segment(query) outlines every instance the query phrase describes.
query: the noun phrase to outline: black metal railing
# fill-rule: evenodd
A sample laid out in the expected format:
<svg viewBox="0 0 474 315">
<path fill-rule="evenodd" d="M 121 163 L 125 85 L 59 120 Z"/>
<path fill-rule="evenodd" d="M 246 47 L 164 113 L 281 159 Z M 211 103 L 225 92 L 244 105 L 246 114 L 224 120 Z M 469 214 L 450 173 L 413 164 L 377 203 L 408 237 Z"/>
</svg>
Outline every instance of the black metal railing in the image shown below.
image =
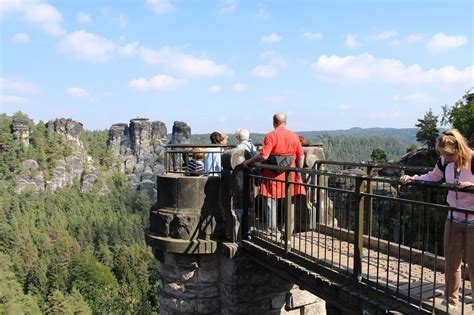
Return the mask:
<svg viewBox="0 0 474 315">
<path fill-rule="evenodd" d="M 204 162 L 209 163 L 212 169 L 208 171 L 205 175 L 212 176 L 219 176 L 221 171 L 220 165 L 221 157 L 225 150 L 232 148 L 232 146 L 211 144 L 207 145 L 195 144 L 169 144 L 165 146 L 164 159 L 164 164 L 165 172 L 172 173 L 185 173 L 189 162 L 193 158 L 193 154 L 199 151 L 204 153 Z"/>
<path fill-rule="evenodd" d="M 444 264 L 443 233 L 449 210 L 454 210 L 467 216 L 474 213 L 473 209 L 453 208 L 446 205 L 446 192 L 457 189 L 454 185 L 442 183 L 416 182 L 407 186 L 400 186 L 398 179 L 403 172 L 424 173 L 432 168 L 404 167 L 392 165 L 373 165 L 362 163 L 349 163 L 326 161 L 318 161 L 313 169 L 282 168 L 259 163 L 248 173 L 247 188 L 259 190 L 258 196 L 245 204 L 243 225 L 247 233 L 242 237 L 267 242 L 270 248 L 277 247 L 294 257 L 333 270 L 377 290 L 382 291 L 395 298 L 428 310 L 440 309 L 444 284 Z M 461 314 L 471 308 L 472 299 L 469 295 L 471 288 L 465 272 L 460 293 L 462 305 Z M 272 185 L 280 192 L 279 198 L 273 199 L 262 196 L 262 190 Z M 377 176 L 378 169 L 392 169 L 394 176 L 390 177 Z M 302 174 L 303 181 L 294 180 L 294 174 Z M 339 166 L 329 171 L 323 168 L 328 165 Z M 474 193 L 474 188 L 461 190 L 466 193 Z M 275 171 L 283 174 L 275 178 Z M 464 261 L 461 269 L 467 270 Z"/>
</svg>

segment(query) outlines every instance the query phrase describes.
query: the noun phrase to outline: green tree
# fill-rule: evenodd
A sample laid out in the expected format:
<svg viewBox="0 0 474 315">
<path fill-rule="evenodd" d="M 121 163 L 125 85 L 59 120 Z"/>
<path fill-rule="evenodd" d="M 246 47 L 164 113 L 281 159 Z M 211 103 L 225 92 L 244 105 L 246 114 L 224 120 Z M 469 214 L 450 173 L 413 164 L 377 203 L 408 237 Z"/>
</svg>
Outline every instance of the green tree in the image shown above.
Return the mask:
<svg viewBox="0 0 474 315">
<path fill-rule="evenodd" d="M 371 156 L 372 161 L 378 163 L 382 163 L 386 162 L 387 158 L 385 153 L 384 150 L 380 148 L 377 148 L 373 150 Z"/>
<path fill-rule="evenodd" d="M 436 142 L 436 138 L 437 138 L 439 134 L 439 130 L 437 128 L 438 120 L 438 116 L 434 115 L 431 109 L 429 110 L 422 119 L 418 119 L 418 124 L 414 125 L 419 128 L 418 132 L 416 134 L 416 139 L 427 146 L 429 150 L 434 150 Z"/>
<path fill-rule="evenodd" d="M 474 93 L 472 88 L 471 90 L 466 92 L 464 96 L 459 100 L 451 107 L 449 107 L 446 105 L 442 106 L 443 112 L 441 121 L 441 125 L 445 126 L 449 125 L 459 130 L 466 138 L 469 142 L 471 146 L 474 146 Z"/>
<path fill-rule="evenodd" d="M 110 268 L 98 262 L 91 251 L 87 250 L 85 252 L 81 253 L 73 264 L 71 275 L 72 275 L 71 287 L 77 289 L 91 306 L 94 312 L 103 313 L 113 313 L 117 310 L 118 294 L 118 284 L 116 279 L 112 273 Z"/>
</svg>

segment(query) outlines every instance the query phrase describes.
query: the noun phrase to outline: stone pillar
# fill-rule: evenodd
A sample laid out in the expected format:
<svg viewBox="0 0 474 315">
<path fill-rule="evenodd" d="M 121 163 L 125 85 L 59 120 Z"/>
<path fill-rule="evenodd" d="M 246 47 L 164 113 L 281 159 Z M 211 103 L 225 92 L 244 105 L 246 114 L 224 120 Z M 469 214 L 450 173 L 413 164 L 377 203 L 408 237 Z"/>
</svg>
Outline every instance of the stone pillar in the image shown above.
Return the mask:
<svg viewBox="0 0 474 315">
<path fill-rule="evenodd" d="M 29 145 L 29 138 L 31 130 L 30 126 L 33 122 L 28 118 L 21 118 L 17 117 L 19 118 L 13 118 L 11 125 L 11 129 L 13 136 L 14 140 L 18 142 L 22 145 L 26 147 L 30 146 Z"/>
<path fill-rule="evenodd" d="M 191 140 L 191 128 L 185 122 L 175 121 L 172 130 L 172 138 L 169 144 L 190 144 Z M 174 154 L 168 158 L 170 159 L 168 163 L 171 162 L 171 167 L 174 171 L 178 171 L 183 170 L 183 165 L 187 165 L 188 159 L 188 154 Z"/>
</svg>

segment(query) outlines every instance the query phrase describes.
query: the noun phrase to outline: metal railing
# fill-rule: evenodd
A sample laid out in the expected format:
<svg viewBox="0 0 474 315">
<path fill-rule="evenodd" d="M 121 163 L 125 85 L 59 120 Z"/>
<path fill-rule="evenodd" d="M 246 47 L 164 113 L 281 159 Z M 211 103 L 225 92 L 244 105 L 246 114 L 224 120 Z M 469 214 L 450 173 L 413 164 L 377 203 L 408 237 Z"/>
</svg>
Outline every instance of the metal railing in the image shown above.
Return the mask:
<svg viewBox="0 0 474 315">
<path fill-rule="evenodd" d="M 452 208 L 445 204 L 447 190 L 457 190 L 455 186 L 443 183 L 416 182 L 408 186 L 400 186 L 398 179 L 403 172 L 424 173 L 432 168 L 406 167 L 324 161 L 319 161 L 314 169 L 283 168 L 259 163 L 248 174 L 247 190 L 257 189 L 259 194 L 244 205 L 243 229 L 248 232 L 242 237 L 267 242 L 272 248 L 276 246 L 300 260 L 322 266 L 398 299 L 427 310 L 440 309 L 444 284 L 444 268 L 443 229 L 450 210 L 454 210 L 465 215 L 474 214 L 474 209 Z M 471 309 L 472 297 L 469 297 L 470 288 L 464 258 L 462 266 L 464 272 L 460 294 L 462 303 L 461 313 Z M 396 170 L 394 177 L 373 176 L 375 168 Z M 270 187 L 276 189 L 281 197 L 270 201 L 261 193 Z M 340 169 L 329 171 L 323 170 L 323 165 L 336 165 Z M 461 193 L 474 193 L 474 188 L 466 188 Z M 295 174 L 301 174 L 303 181 L 295 180 Z M 354 168 L 366 168 L 355 172 Z M 277 178 L 275 171 L 280 172 Z M 277 229 L 272 228 L 276 223 Z"/>
<path fill-rule="evenodd" d="M 232 146 L 211 144 L 207 145 L 195 144 L 169 144 L 165 146 L 164 159 L 164 163 L 165 172 L 170 173 L 185 173 L 189 162 L 192 158 L 194 153 L 197 151 L 205 152 L 205 159 L 211 159 L 210 163 L 213 165 L 220 165 L 221 157 L 225 150 L 232 148 Z M 214 176 L 219 176 L 221 169 L 216 168 L 205 175 Z"/>
</svg>

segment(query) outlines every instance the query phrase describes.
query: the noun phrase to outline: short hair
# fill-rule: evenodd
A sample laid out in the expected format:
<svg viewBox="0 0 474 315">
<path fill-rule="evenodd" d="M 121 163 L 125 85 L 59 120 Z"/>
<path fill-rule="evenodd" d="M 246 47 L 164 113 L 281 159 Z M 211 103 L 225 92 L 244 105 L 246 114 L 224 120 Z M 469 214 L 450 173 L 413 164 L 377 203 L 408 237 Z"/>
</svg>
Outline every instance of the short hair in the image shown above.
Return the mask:
<svg viewBox="0 0 474 315">
<path fill-rule="evenodd" d="M 273 120 L 273 125 L 277 126 L 283 124 L 285 124 L 286 126 L 287 120 L 287 116 L 283 112 L 279 112 L 275 114 L 274 113 Z"/>
<path fill-rule="evenodd" d="M 218 144 L 222 142 L 226 139 L 228 138 L 227 134 L 222 132 L 216 132 L 218 131 L 211 133 L 210 138 L 212 144 Z"/>
<path fill-rule="evenodd" d="M 455 163 L 456 167 L 461 168 L 465 168 L 468 166 L 468 162 L 472 155 L 472 151 L 470 148 L 466 139 L 457 129 L 453 128 L 443 132 L 436 140 L 436 151 L 440 154 L 447 153 L 449 154 L 458 153 L 458 159 Z"/>
<path fill-rule="evenodd" d="M 239 129 L 238 129 L 235 134 L 241 141 L 244 141 L 249 140 L 249 131 L 247 129 L 243 128 Z"/>
<path fill-rule="evenodd" d="M 204 159 L 205 151 L 205 150 L 201 148 L 197 148 L 193 150 L 193 158 L 196 160 L 202 160 Z"/>
</svg>

